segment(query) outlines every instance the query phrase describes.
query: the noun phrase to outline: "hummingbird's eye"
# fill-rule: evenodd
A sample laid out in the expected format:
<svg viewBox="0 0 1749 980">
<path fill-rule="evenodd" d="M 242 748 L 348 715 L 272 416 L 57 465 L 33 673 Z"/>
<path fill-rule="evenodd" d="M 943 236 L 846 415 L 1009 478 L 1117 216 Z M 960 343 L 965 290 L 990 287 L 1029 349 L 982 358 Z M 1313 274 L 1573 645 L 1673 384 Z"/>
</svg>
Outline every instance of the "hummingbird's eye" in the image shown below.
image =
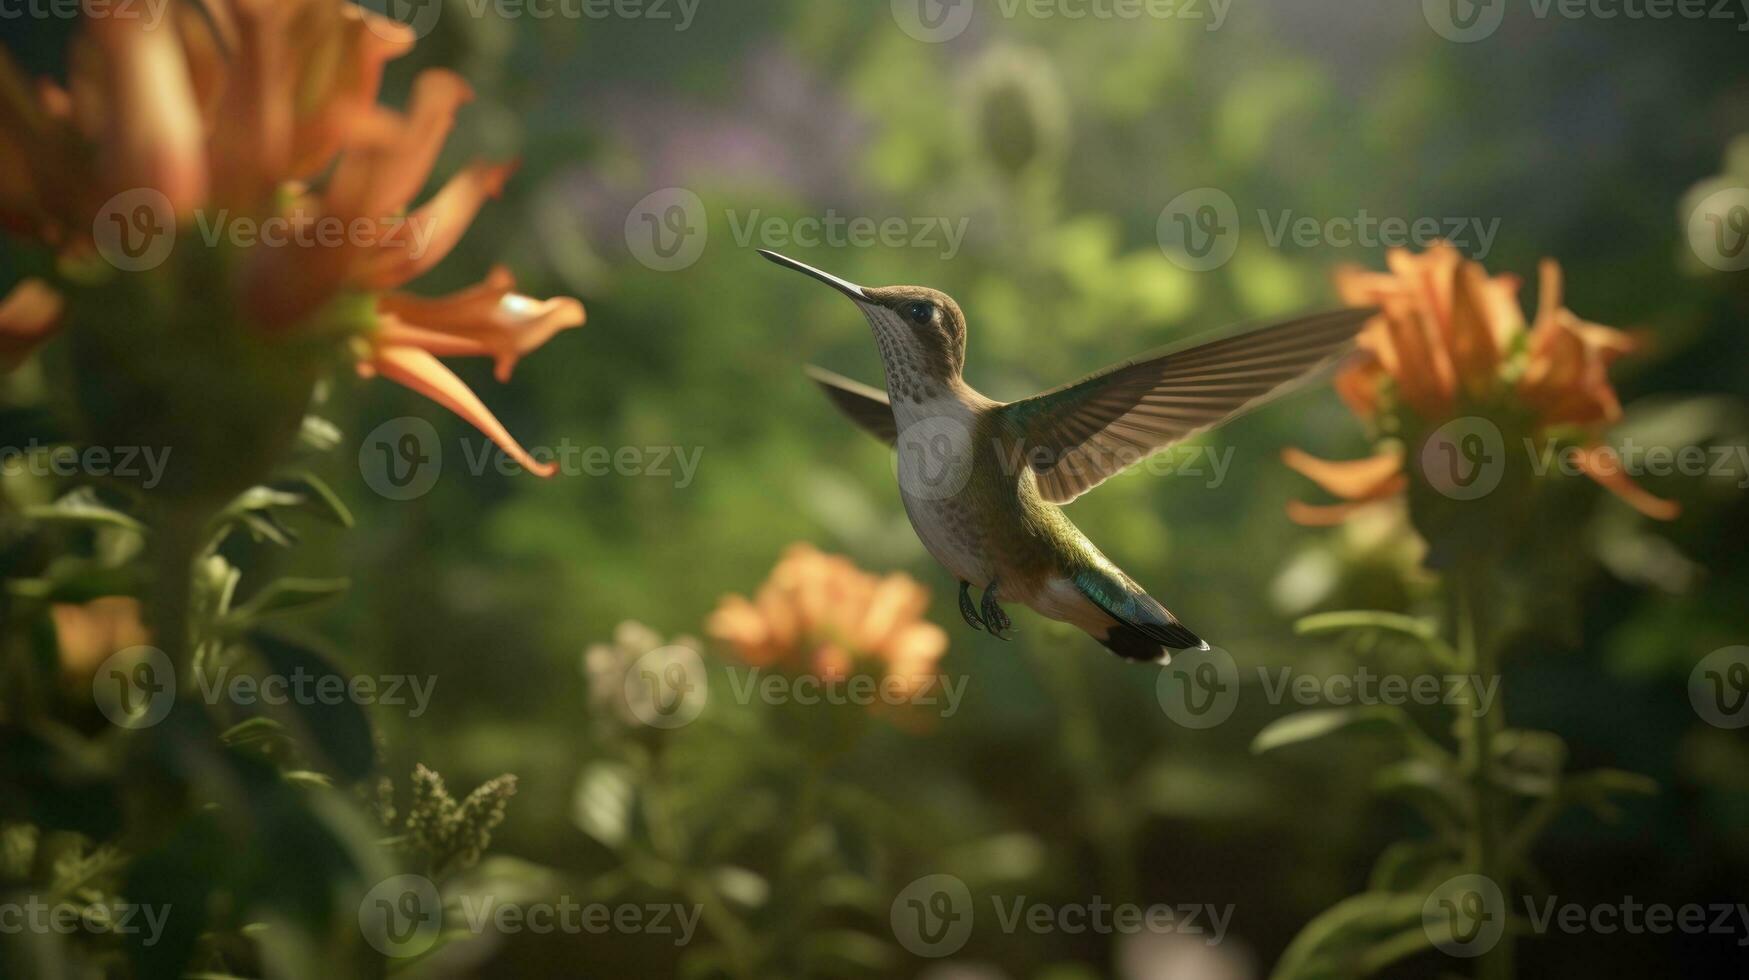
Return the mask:
<svg viewBox="0 0 1749 980">
<path fill-rule="evenodd" d="M 915 302 L 907 304 L 904 308 L 904 316 L 915 325 L 920 326 L 927 325 L 932 321 L 935 311 L 934 305 L 928 302 Z"/>
</svg>

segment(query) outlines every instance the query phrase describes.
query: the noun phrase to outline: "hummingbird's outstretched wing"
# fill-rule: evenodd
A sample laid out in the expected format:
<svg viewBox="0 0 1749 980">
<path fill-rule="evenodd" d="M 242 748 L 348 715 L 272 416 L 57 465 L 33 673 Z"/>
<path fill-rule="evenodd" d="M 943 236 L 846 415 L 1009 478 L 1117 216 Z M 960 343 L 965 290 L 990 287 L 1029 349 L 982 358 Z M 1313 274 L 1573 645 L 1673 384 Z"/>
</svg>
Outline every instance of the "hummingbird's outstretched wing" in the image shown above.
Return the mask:
<svg viewBox="0 0 1749 980">
<path fill-rule="evenodd" d="M 1073 383 L 998 409 L 1023 441 L 1024 457 L 1035 471 L 1040 496 L 1057 503 L 1069 502 L 1119 471 L 1180 440 L 1216 426 L 1292 389 L 1296 381 L 1345 354 L 1357 330 L 1376 311 L 1369 309 L 1345 309 L 1290 320 L 1120 364 Z"/>
<path fill-rule="evenodd" d="M 897 442 L 897 426 L 887 393 L 810 364 L 806 369 L 808 375 L 821 389 L 839 410 L 857 425 L 890 445 Z"/>
</svg>

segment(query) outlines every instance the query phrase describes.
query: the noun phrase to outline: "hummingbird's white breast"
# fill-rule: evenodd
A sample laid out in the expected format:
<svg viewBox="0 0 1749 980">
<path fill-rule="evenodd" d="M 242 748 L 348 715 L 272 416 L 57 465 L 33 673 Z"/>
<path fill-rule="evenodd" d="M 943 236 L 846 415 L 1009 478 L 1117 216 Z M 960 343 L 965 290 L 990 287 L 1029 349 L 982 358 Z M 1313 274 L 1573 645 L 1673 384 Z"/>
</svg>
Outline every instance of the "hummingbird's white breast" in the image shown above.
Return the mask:
<svg viewBox="0 0 1749 980">
<path fill-rule="evenodd" d="M 953 393 L 943 392 L 933 398 L 893 400 L 893 409 L 899 432 L 895 445 L 901 498 L 911 524 L 928 552 L 955 576 L 983 588 L 996 577 L 984 538 L 986 525 L 978 511 L 972 485 L 976 476 L 979 411 Z"/>
</svg>

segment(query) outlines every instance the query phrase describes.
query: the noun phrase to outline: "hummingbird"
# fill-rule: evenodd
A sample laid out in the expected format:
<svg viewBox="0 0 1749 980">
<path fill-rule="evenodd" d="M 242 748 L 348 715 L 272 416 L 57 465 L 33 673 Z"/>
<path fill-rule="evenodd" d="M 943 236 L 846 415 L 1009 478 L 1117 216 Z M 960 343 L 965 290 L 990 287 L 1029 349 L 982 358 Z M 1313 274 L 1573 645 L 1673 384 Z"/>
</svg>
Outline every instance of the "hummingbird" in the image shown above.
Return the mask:
<svg viewBox="0 0 1749 980">
<path fill-rule="evenodd" d="M 896 448 L 898 481 L 906 514 L 928 553 L 959 580 L 959 609 L 968 626 L 1006 640 L 1013 624 L 1000 603 L 1017 602 L 1048 618 L 1074 625 L 1127 661 L 1168 663 L 1172 651 L 1210 646 L 1105 556 L 1068 518 L 1061 507 L 1137 461 L 1276 398 L 1345 355 L 1372 309 L 1343 309 L 1295 318 L 1148 353 L 1037 395 L 1008 403 L 988 398 L 964 381 L 968 324 L 958 304 L 942 291 L 920 286 L 864 287 L 763 248 L 765 258 L 831 286 L 857 305 L 871 329 L 887 376 L 884 391 L 809 365 L 808 374 L 838 410 L 858 426 Z M 969 591 L 975 585 L 983 594 L 975 606 Z"/>
</svg>

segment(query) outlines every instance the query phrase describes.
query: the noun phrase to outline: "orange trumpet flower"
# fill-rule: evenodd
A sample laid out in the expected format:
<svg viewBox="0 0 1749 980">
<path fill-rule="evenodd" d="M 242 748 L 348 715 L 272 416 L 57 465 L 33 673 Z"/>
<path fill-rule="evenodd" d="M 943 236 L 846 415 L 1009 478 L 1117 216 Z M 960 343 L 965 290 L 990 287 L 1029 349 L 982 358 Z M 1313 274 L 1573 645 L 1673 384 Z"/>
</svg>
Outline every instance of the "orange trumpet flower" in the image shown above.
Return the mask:
<svg viewBox="0 0 1749 980">
<path fill-rule="evenodd" d="M 496 268 L 479 287 L 436 300 L 395 292 L 450 253 L 486 201 L 498 194 L 513 167 L 480 162 L 465 168 L 422 205 L 413 205 L 471 88 L 455 73 L 434 69 L 419 74 L 405 112 L 376 104 L 385 64 L 413 47 L 413 31 L 343 0 L 213 0 L 173 6 L 163 23 L 94 10 L 72 50 L 68 83 L 29 85 L 0 53 L 0 227 L 31 237 L 75 261 L 103 252 L 94 230 L 118 194 L 149 203 L 166 225 L 187 228 L 193 217 L 277 222 L 288 229 L 284 243 L 248 247 L 236 287 L 252 326 L 269 336 L 297 329 L 334 302 L 365 298 L 355 351 L 361 374 L 386 376 L 433 398 L 475 425 L 530 470 L 550 476 L 554 468 L 537 464 L 437 356 L 491 356 L 503 381 L 518 359 L 586 318 L 581 302 L 566 297 L 538 300 L 516 293 L 508 272 Z M 15 361 L 54 332 L 63 305 L 49 283 L 28 279 L 0 303 L 0 363 Z"/>
<path fill-rule="evenodd" d="M 1621 419 L 1621 405 L 1607 374 L 1610 363 L 1637 346 L 1627 333 L 1580 319 L 1563 305 L 1561 267 L 1550 258 L 1541 262 L 1538 312 L 1528 330 L 1518 304 L 1518 277 L 1493 276 L 1443 242 L 1417 255 L 1398 249 L 1387 254 L 1388 273 L 1345 267 L 1336 274 L 1337 290 L 1348 305 L 1380 307 L 1357 339 L 1363 355 L 1335 379 L 1336 390 L 1357 417 L 1401 434 L 1424 435 L 1450 419 L 1469 414 L 1524 418 L 1535 435 L 1577 428 L 1586 442 L 1577 458 L 1583 471 L 1647 516 L 1668 521 L 1679 513 L 1678 505 L 1645 492 L 1616 467 L 1586 463 L 1599 460 L 1601 429 Z M 1345 503 L 1326 506 L 1292 503 L 1288 516 L 1300 523 L 1320 526 L 1341 521 L 1357 506 L 1396 495 L 1407 488 L 1403 450 L 1389 447 L 1376 456 L 1356 461 L 1324 461 L 1294 448 L 1284 452 L 1284 462 Z"/>
</svg>

